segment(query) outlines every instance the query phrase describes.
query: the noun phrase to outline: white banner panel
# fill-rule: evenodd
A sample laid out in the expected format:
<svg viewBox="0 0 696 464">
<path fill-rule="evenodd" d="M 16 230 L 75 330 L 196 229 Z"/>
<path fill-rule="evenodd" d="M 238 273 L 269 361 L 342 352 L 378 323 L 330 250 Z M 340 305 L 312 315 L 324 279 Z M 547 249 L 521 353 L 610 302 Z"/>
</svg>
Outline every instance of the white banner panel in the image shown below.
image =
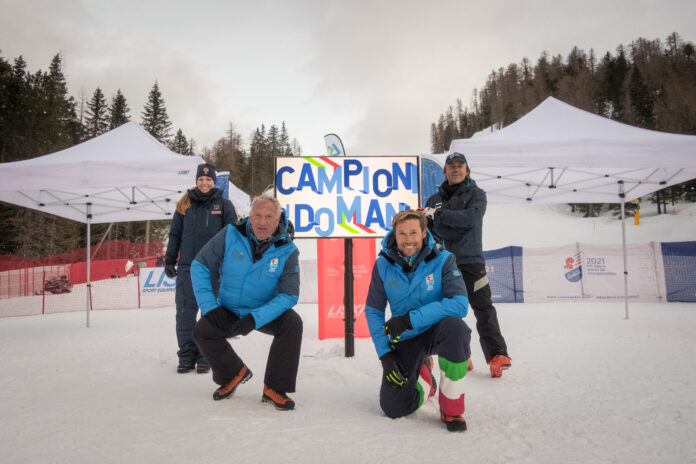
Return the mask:
<svg viewBox="0 0 696 464">
<path fill-rule="evenodd" d="M 584 298 L 594 300 L 623 300 L 625 296 L 624 288 L 623 259 L 622 247 L 614 245 L 599 245 L 581 244 L 583 263 Z M 666 293 L 664 282 L 664 273 L 661 266 L 657 267 L 655 250 L 652 243 L 627 245 L 628 300 L 633 301 L 651 302 L 663 301 Z"/>
<path fill-rule="evenodd" d="M 156 294 L 175 294 L 176 279 L 167 277 L 164 272 L 164 267 L 148 267 L 140 269 L 140 291 L 141 295 Z"/>
<path fill-rule="evenodd" d="M 577 243 L 572 245 L 549 248 L 523 248 L 523 273 L 524 303 L 579 300 L 608 301 L 623 300 L 625 296 L 624 290 L 623 257 L 622 247 L 615 245 L 594 245 Z M 632 301 L 652 302 L 665 300 L 666 291 L 662 257 L 659 244 L 651 243 L 627 245 L 628 299 Z"/>
<path fill-rule="evenodd" d="M 287 216 L 294 224 L 296 238 L 339 238 L 384 237 L 389 230 L 392 218 L 398 211 L 419 207 L 419 184 L 418 167 L 419 157 L 415 156 L 391 157 L 276 157 L 276 171 L 275 194 Z"/>
<path fill-rule="evenodd" d="M 578 244 L 573 244 L 560 247 L 538 248 L 524 248 L 522 253 L 523 261 L 523 279 L 524 303 L 545 302 L 564 300 L 582 300 L 583 291 L 581 254 Z"/>
</svg>

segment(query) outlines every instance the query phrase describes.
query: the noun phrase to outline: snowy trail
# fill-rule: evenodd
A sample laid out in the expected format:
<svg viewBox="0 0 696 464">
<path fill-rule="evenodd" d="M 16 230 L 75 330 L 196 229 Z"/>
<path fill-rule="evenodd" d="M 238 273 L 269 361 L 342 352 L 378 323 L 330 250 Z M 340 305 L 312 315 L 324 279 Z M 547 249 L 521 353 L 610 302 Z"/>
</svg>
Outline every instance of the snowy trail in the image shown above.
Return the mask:
<svg viewBox="0 0 696 464">
<path fill-rule="evenodd" d="M 556 305 L 542 304 L 498 305 L 501 323 L 513 358 L 513 367 L 499 379 L 490 379 L 478 343 L 472 344 L 475 370 L 467 376 L 466 416 L 470 429 L 463 434 L 448 434 L 439 420 L 436 404 L 428 404 L 409 417 L 391 421 L 380 413 L 377 397 L 381 369 L 370 340 L 356 339 L 355 358 L 345 358 L 342 340 L 316 340 L 316 305 L 298 306 L 306 325 L 294 412 L 280 412 L 260 402 L 266 356 L 271 337 L 256 333 L 233 343 L 255 374 L 252 380 L 239 387 L 232 400 L 212 401 L 213 384 L 210 375 L 175 374 L 174 309 L 94 312 L 90 329 L 84 328 L 84 313 L 0 319 L 0 355 L 5 363 L 0 381 L 0 455 L 3 463 L 85 462 L 119 463 L 182 462 L 373 462 L 398 458 L 413 462 L 453 459 L 473 462 L 555 463 L 560 462 L 689 462 L 696 454 L 693 432 L 696 427 L 696 406 L 692 396 L 696 388 L 696 372 L 688 356 L 695 348 L 696 304 L 631 304 L 631 319 L 624 320 L 622 303 L 589 304 L 565 303 Z M 471 314 L 466 321 L 474 326 Z"/>
</svg>

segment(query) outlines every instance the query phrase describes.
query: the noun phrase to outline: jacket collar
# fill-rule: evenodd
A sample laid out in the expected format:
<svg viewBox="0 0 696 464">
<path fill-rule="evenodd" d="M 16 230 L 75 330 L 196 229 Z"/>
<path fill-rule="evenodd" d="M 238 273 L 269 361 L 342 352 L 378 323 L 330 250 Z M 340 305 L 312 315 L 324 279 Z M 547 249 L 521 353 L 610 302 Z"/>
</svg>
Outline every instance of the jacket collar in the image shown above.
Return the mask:
<svg viewBox="0 0 696 464">
<path fill-rule="evenodd" d="M 426 236 L 423 242 L 423 246 L 416 256 L 409 258 L 404 256 L 398 249 L 393 231 L 389 231 L 382 241 L 382 249 L 379 255 L 386 258 L 390 263 L 401 265 L 403 271 L 406 273 L 415 271 L 421 262 L 429 262 L 439 254 L 439 250 L 436 248 L 434 240 L 430 231 L 426 229 Z"/>
</svg>

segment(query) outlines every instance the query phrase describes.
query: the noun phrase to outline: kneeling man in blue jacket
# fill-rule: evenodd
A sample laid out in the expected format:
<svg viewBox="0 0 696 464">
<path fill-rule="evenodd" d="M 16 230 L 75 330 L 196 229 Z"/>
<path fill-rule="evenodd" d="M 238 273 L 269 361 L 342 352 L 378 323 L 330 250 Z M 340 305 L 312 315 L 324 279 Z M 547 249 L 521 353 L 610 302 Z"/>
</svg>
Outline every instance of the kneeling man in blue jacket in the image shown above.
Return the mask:
<svg viewBox="0 0 696 464">
<path fill-rule="evenodd" d="M 391 230 L 383 239 L 381 251 L 374 266 L 366 304 L 366 316 L 370 333 L 383 368 L 380 396 L 380 406 L 387 416 L 394 418 L 405 416 L 415 411 L 437 392 L 437 383 L 434 376 L 432 355 L 437 355 L 440 372 L 440 389 L 438 399 L 441 419 L 448 431 L 456 432 L 466 430 L 463 381 L 466 374 L 470 352 L 470 329 L 463 320 L 469 310 L 466 287 L 453 255 L 445 250 L 438 250 L 427 227 L 427 218 L 422 211 L 408 210 L 397 213 L 392 220 Z M 385 322 L 385 310 L 388 302 L 392 317 Z"/>
<path fill-rule="evenodd" d="M 294 409 L 295 403 L 287 395 L 295 390 L 300 354 L 303 325 L 300 317 L 292 308 L 298 302 L 300 279 L 298 250 L 293 241 L 294 226 L 286 218 L 277 199 L 263 194 L 252 201 L 249 218 L 223 229 L 203 247 L 192 263 L 191 272 L 194 291 L 202 316 L 194 328 L 193 337 L 198 347 L 210 364 L 215 382 L 221 386 L 212 394 L 215 400 L 228 399 L 239 385 L 252 378 L 252 372 L 233 349 L 227 339 L 239 335 L 244 336 L 255 330 L 274 337 L 270 348 L 265 374 L 262 401 L 270 403 L 280 410 Z"/>
</svg>

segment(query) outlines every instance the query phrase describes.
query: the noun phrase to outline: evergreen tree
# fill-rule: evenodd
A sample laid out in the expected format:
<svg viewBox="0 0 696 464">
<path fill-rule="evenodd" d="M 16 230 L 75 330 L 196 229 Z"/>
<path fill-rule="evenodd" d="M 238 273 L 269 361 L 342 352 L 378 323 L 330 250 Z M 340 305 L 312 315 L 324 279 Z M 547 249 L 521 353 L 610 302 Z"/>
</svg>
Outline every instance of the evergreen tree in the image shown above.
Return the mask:
<svg viewBox="0 0 696 464">
<path fill-rule="evenodd" d="M 32 140 L 31 155 L 36 156 L 45 154 L 67 148 L 79 142 L 83 131 L 81 125 L 77 119 L 76 103 L 72 97 L 68 96 L 67 85 L 62 69 L 62 58 L 58 53 L 51 61 L 48 74 L 40 71 L 29 78 L 29 85 L 33 87 L 30 98 L 29 109 L 31 113 L 29 124 L 29 136 Z"/>
<path fill-rule="evenodd" d="M 23 117 L 22 99 L 25 69 L 25 64 L 21 56 L 15 62 L 15 68 L 9 62 L 0 57 L 0 162 L 12 161 L 18 159 L 17 139 L 20 132 L 19 127 L 22 125 Z M 19 67 L 19 79 L 16 78 L 15 69 Z"/>
<path fill-rule="evenodd" d="M 112 130 L 130 121 L 130 116 L 127 114 L 130 110 L 124 96 L 119 89 L 118 89 L 115 95 L 112 99 L 109 109 L 109 129 Z"/>
<path fill-rule="evenodd" d="M 85 127 L 87 138 L 92 138 L 102 134 L 109 130 L 109 125 L 108 110 L 105 97 L 101 89 L 97 87 L 93 94 L 92 98 L 87 104 L 87 116 L 85 124 Z"/>
<path fill-rule="evenodd" d="M 150 92 L 142 114 L 142 127 L 146 130 L 159 141 L 166 144 L 170 137 L 170 130 L 172 125 L 167 114 L 166 105 L 158 86 L 158 82 L 156 80 Z"/>
<path fill-rule="evenodd" d="M 272 125 L 269 129 L 266 141 L 266 151 L 264 154 L 267 159 L 272 160 L 272 157 L 282 155 L 281 148 L 280 132 L 276 125 Z"/>
<path fill-rule="evenodd" d="M 431 125 L 431 152 L 434 153 L 440 153 L 440 141 L 439 132 L 436 125 L 433 122 Z"/>
<path fill-rule="evenodd" d="M 642 75 L 638 67 L 633 66 L 631 76 L 629 87 L 629 93 L 631 101 L 631 105 L 634 115 L 634 122 L 638 127 L 650 128 L 654 128 L 654 103 L 652 95 L 650 91 L 643 80 Z"/>
<path fill-rule="evenodd" d="M 190 148 L 187 139 L 184 135 L 182 130 L 178 129 L 177 133 L 172 141 L 169 146 L 170 150 L 180 154 L 186 155 L 190 155 Z"/>
<path fill-rule="evenodd" d="M 293 138 L 291 144 L 291 150 L 292 156 L 301 156 L 303 155 L 303 151 L 301 146 L 296 138 Z"/>
<path fill-rule="evenodd" d="M 263 164 L 263 159 L 266 149 L 265 127 L 262 123 L 261 129 L 257 127 L 252 136 L 249 151 L 249 172 L 250 180 L 248 193 L 252 196 L 256 196 L 262 193 L 263 189 L 261 177 L 261 172 Z"/>
<path fill-rule="evenodd" d="M 280 151 L 279 156 L 292 156 L 292 149 L 290 145 L 289 136 L 286 126 L 285 122 L 283 121 L 281 126 L 280 137 Z"/>
</svg>

